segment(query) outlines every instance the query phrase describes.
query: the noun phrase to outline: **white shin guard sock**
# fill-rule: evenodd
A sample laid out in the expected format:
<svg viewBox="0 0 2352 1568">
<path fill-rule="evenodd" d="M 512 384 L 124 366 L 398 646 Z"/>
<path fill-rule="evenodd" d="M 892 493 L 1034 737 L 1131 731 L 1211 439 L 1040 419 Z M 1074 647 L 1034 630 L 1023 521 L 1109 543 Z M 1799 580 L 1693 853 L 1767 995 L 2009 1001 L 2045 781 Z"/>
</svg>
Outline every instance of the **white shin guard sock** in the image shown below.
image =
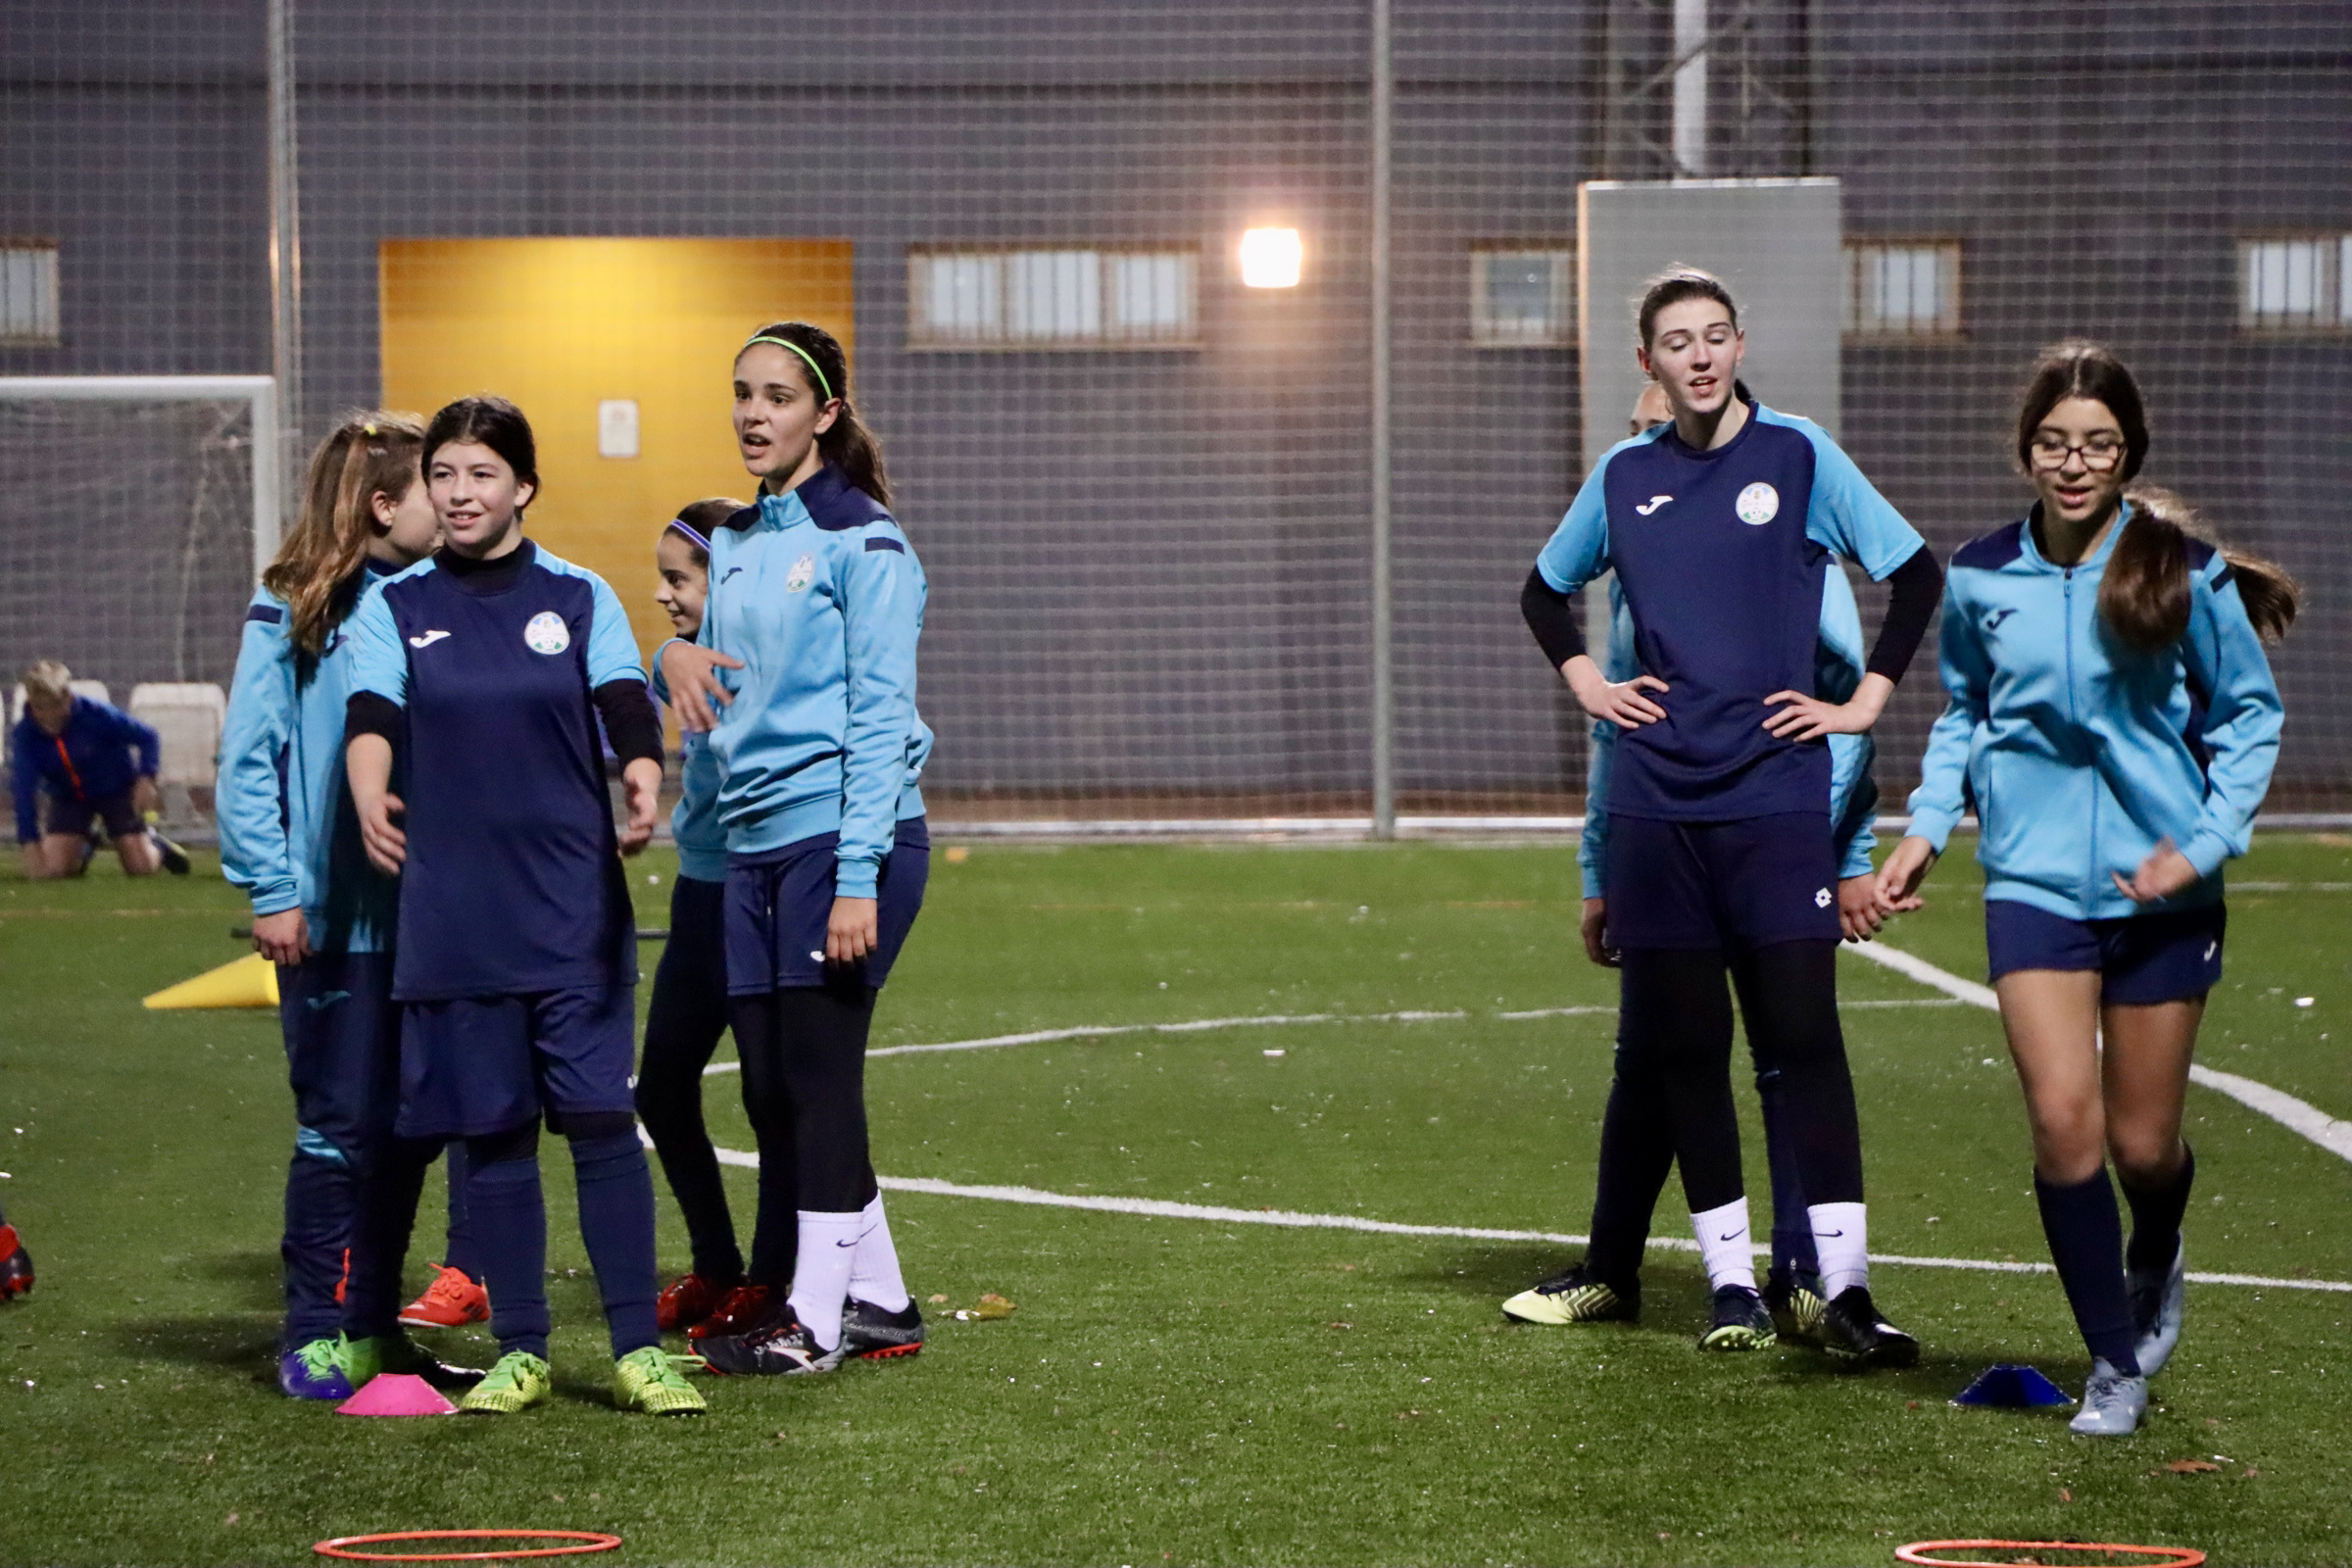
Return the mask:
<svg viewBox="0 0 2352 1568">
<path fill-rule="evenodd" d="M 1756 1288 L 1748 1207 L 1745 1197 L 1704 1212 L 1692 1212 L 1691 1221 L 1709 1278 L 1710 1290 L 1736 1285 L 1752 1291 Z"/>
<path fill-rule="evenodd" d="M 882 1196 L 878 1192 L 860 1215 L 863 1227 L 851 1253 L 852 1265 L 847 1288 L 847 1295 L 893 1313 L 904 1311 L 910 1302 L 885 1213 Z"/>
<path fill-rule="evenodd" d="M 1859 1202 L 1835 1202 L 1809 1205 L 1807 1213 L 1814 1240 L 1825 1298 L 1833 1300 L 1847 1288 L 1868 1286 L 1866 1204 Z"/>
<path fill-rule="evenodd" d="M 829 1352 L 840 1345 L 844 1304 L 853 1271 L 853 1262 L 866 1217 L 860 1212 L 839 1212 L 799 1211 L 795 1277 L 788 1300 L 795 1318 L 808 1331 L 820 1348 Z"/>
</svg>

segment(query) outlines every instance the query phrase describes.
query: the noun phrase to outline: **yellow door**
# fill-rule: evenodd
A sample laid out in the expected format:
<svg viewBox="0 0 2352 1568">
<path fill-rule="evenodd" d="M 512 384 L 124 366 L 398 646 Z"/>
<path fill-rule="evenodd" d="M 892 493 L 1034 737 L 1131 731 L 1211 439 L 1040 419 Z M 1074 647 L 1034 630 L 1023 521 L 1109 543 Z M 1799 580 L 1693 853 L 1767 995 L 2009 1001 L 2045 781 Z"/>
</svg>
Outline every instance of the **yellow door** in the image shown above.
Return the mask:
<svg viewBox="0 0 2352 1568">
<path fill-rule="evenodd" d="M 751 498 L 752 482 L 737 459 L 730 423 L 732 355 L 764 322 L 798 318 L 824 326 L 854 355 L 850 242 L 845 240 L 530 238 L 386 240 L 380 246 L 381 359 L 385 406 L 425 415 L 458 398 L 490 391 L 523 409 L 536 434 L 542 487 L 527 515 L 527 532 L 545 548 L 607 578 L 620 597 L 642 648 L 650 652 L 670 630 L 652 598 L 654 546 L 662 526 L 686 503 L 710 495 Z"/>
</svg>

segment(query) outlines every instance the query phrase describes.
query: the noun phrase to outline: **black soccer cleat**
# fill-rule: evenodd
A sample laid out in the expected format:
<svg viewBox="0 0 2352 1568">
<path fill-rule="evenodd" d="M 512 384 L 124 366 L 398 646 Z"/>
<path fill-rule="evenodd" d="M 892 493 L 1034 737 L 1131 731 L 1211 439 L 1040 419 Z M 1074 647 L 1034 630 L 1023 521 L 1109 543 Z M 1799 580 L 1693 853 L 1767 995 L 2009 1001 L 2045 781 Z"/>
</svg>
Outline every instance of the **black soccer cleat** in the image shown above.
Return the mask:
<svg viewBox="0 0 2352 1568">
<path fill-rule="evenodd" d="M 1832 1299 L 1822 1316 L 1819 1345 L 1834 1358 L 1850 1366 L 1910 1368 L 1919 1358 L 1919 1342 L 1885 1319 L 1873 1301 L 1866 1287 L 1853 1285 Z"/>
<path fill-rule="evenodd" d="M 14 1226 L 0 1224 L 0 1302 L 30 1292 L 35 1284 L 35 1273 L 32 1259 L 22 1244 Z"/>
<path fill-rule="evenodd" d="M 156 829 L 150 827 L 148 834 L 158 852 L 162 865 L 171 874 L 183 877 L 190 874 L 192 867 L 190 858 L 184 850 Z"/>
<path fill-rule="evenodd" d="M 709 1372 L 719 1375 L 778 1376 L 832 1372 L 845 1357 L 850 1344 L 846 1330 L 841 1344 L 829 1352 L 819 1348 L 808 1329 L 794 1319 L 742 1336 L 713 1336 L 699 1342 L 697 1348 Z"/>
<path fill-rule="evenodd" d="M 910 1297 L 905 1309 L 895 1314 L 854 1297 L 844 1305 L 842 1352 L 844 1359 L 888 1359 L 908 1357 L 920 1352 L 925 1337 L 925 1325 Z"/>
<path fill-rule="evenodd" d="M 1702 1350 L 1725 1352 L 1748 1351 L 1768 1348 L 1777 1342 L 1773 1318 L 1755 1290 L 1738 1285 L 1725 1285 L 1715 1290 L 1712 1298 L 1712 1322 L 1709 1330 L 1696 1342 Z"/>
</svg>

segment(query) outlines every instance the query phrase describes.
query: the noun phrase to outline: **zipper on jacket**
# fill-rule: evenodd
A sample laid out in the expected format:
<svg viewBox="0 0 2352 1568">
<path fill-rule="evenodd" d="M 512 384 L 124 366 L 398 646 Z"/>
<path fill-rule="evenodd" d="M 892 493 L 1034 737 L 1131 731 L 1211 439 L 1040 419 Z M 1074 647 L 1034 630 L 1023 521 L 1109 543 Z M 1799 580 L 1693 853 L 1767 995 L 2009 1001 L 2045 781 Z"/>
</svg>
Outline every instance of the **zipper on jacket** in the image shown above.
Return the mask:
<svg viewBox="0 0 2352 1568">
<path fill-rule="evenodd" d="M 2080 730 L 2074 653 L 2073 579 L 2075 568 L 2070 566 L 2063 571 L 2065 666 L 2070 725 Z M 2091 778 L 2092 788 L 2089 807 L 2089 855 L 2081 893 L 2086 919 L 2096 906 L 2096 869 L 2100 862 L 2097 847 L 2098 827 L 2098 790 L 2095 766 Z"/>
</svg>

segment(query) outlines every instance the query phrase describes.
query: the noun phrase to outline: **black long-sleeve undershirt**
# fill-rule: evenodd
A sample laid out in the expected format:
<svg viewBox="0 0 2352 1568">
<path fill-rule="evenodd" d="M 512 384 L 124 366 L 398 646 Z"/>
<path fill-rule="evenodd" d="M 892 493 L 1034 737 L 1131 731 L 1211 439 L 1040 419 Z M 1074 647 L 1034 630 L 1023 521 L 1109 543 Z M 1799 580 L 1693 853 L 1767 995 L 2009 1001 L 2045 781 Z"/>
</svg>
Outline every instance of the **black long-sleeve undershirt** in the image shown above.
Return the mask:
<svg viewBox="0 0 2352 1568">
<path fill-rule="evenodd" d="M 1913 660 L 1939 604 L 1944 576 L 1932 552 L 1924 544 L 1886 578 L 1891 594 L 1880 633 L 1869 657 L 1867 669 L 1898 684 Z M 1589 650 L 1580 618 L 1571 597 L 1551 587 L 1539 569 L 1532 569 L 1523 587 L 1520 603 L 1524 619 L 1553 669 Z"/>
</svg>

